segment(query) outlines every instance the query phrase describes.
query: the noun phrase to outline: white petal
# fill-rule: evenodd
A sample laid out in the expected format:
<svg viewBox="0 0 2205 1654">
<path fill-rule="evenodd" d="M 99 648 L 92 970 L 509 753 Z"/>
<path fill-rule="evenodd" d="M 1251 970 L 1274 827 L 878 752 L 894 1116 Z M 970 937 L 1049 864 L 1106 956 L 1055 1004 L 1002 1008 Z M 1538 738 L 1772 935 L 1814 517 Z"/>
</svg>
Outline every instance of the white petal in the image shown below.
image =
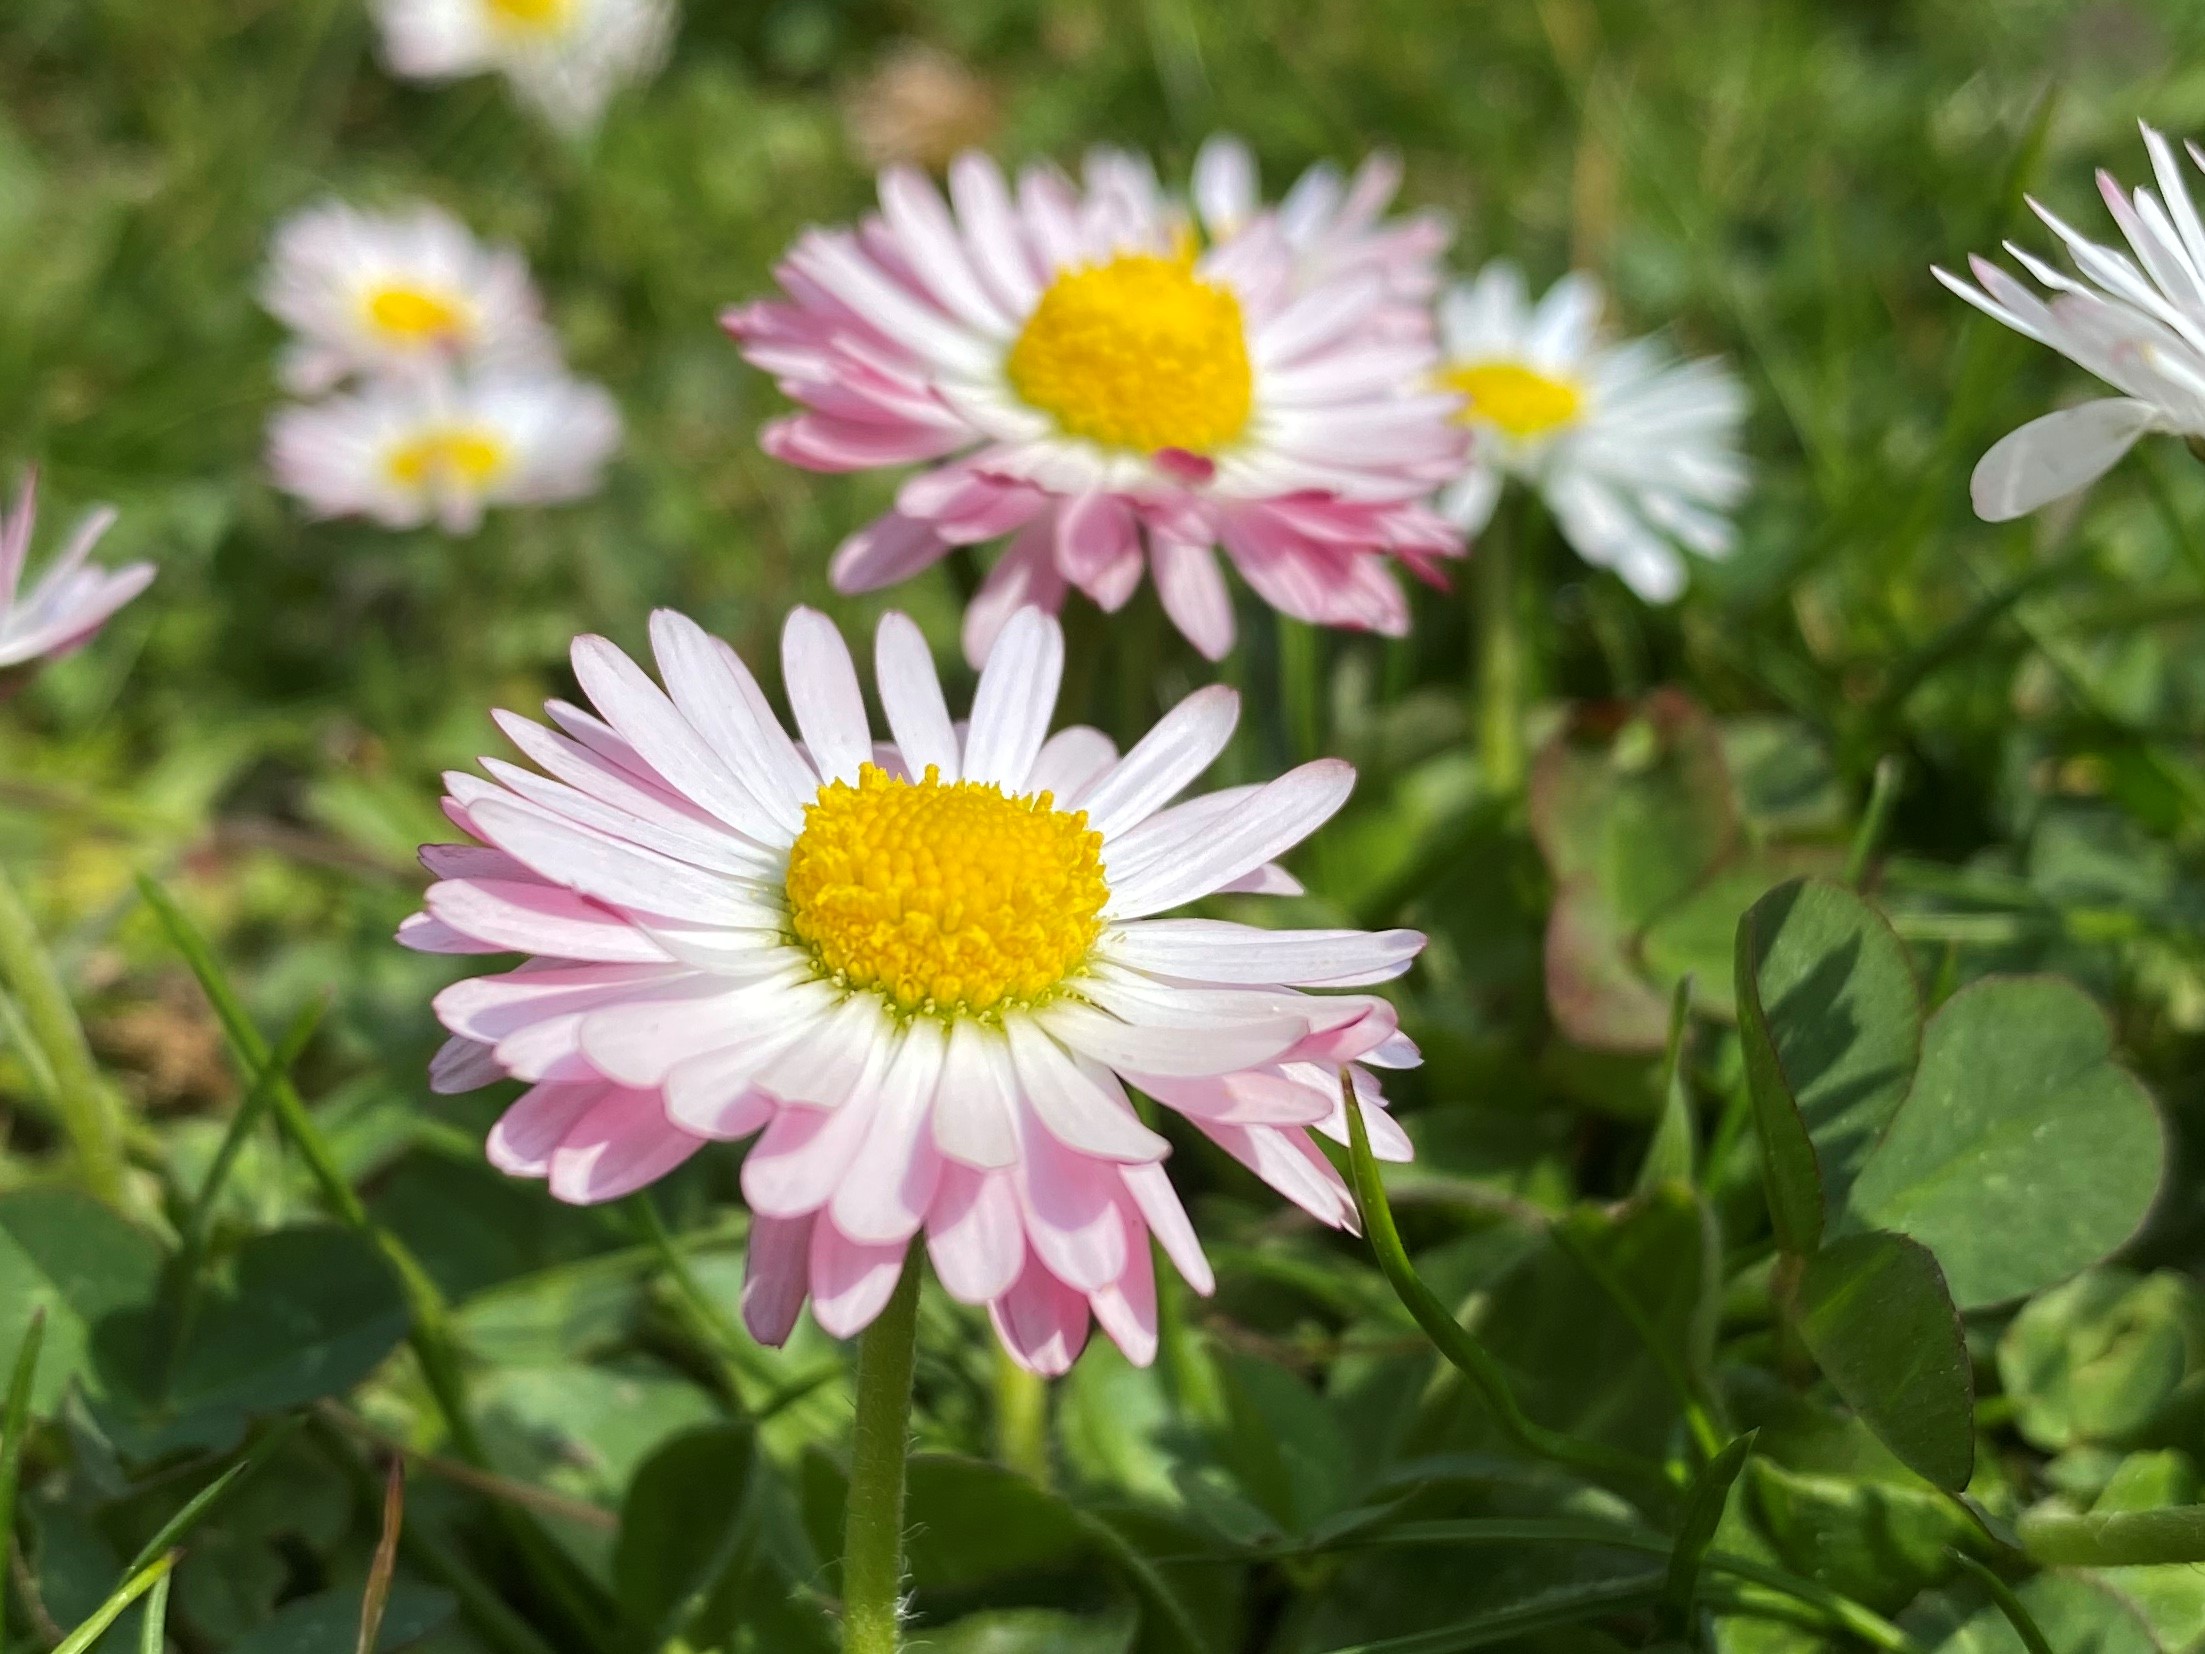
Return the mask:
<svg viewBox="0 0 2205 1654">
<path fill-rule="evenodd" d="M 674 704 L 693 729 L 751 793 L 781 832 L 763 835 L 761 841 L 784 846 L 803 826 L 802 805 L 817 792 L 818 776 L 797 751 L 749 671 L 732 649 L 680 614 L 662 609 L 651 617 L 653 648 Z"/>
<path fill-rule="evenodd" d="M 604 637 L 577 637 L 571 651 L 573 669 L 586 694 L 601 714 L 674 791 L 697 802 L 734 828 L 767 843 L 785 843 L 795 830 L 775 832 L 776 822 L 764 799 L 727 767 L 701 734 L 633 661 Z"/>
<path fill-rule="evenodd" d="M 1020 1085 L 1037 1116 L 1055 1139 L 1074 1151 L 1099 1158 L 1127 1162 L 1155 1161 L 1168 1153 L 1169 1143 L 1142 1125 L 1114 1077 L 1093 1065 L 1078 1061 L 1028 1016 L 1006 1017 L 1005 1028 Z"/>
<path fill-rule="evenodd" d="M 933 1121 L 936 1145 L 950 1158 L 976 1168 L 1003 1168 L 1015 1163 L 1019 1152 L 1016 1118 L 1020 1087 L 1004 1035 L 978 1022 L 960 1018 L 951 1027 Z"/>
<path fill-rule="evenodd" d="M 1208 1077 L 1268 1062 L 1283 1055 L 1308 1034 L 1308 1023 L 1291 1017 L 1191 1028 L 1133 1023 L 1069 999 L 1034 1013 L 1037 1021 L 1068 1048 L 1120 1073 Z"/>
<path fill-rule="evenodd" d="M 1109 839 L 1127 831 L 1166 804 L 1207 768 L 1229 743 L 1239 715 L 1239 694 L 1225 685 L 1210 685 L 1180 700 L 1118 763 L 1086 792 L 1081 801 L 1091 827 Z"/>
<path fill-rule="evenodd" d="M 484 837 L 548 879 L 594 899 L 665 916 L 741 926 L 749 923 L 759 911 L 748 887 L 636 846 L 624 845 L 516 804 L 487 799 L 469 805 L 469 813 Z"/>
<path fill-rule="evenodd" d="M 960 779 L 960 747 L 930 650 L 918 626 L 900 611 L 883 616 L 876 635 L 876 680 L 886 717 L 907 769 L 914 778 L 923 777 L 929 765 L 936 768 L 944 782 Z"/>
<path fill-rule="evenodd" d="M 833 623 L 817 610 L 802 606 L 790 612 L 783 631 L 783 664 L 786 689 L 803 739 L 823 780 L 856 783 L 861 765 L 872 759 L 872 739 L 859 680 L 847 646 Z"/>
<path fill-rule="evenodd" d="M 1028 778 L 1029 789 L 1036 793 L 1046 791 L 1053 794 L 1058 808 L 1077 808 L 1087 789 L 1117 760 L 1118 752 L 1109 736 L 1091 726 L 1073 725 L 1054 733 L 1043 746 Z"/>
<path fill-rule="evenodd" d="M 1181 919 L 1148 921 L 1127 926 L 1110 939 L 1107 956 L 1118 962 L 1164 976 L 1215 983 L 1351 986 L 1389 980 L 1405 972 L 1426 943 L 1423 934 L 1412 930 L 1369 932 L 1350 930 L 1271 931 L 1222 921 Z"/>
<path fill-rule="evenodd" d="M 997 784 L 1008 795 L 1023 794 L 1053 713 L 1063 672 L 1064 650 L 1062 631 L 1054 617 L 1030 607 L 1014 614 L 994 643 L 977 687 L 963 765 L 965 778 Z"/>
<path fill-rule="evenodd" d="M 2125 398 L 2107 398 L 2046 415 L 2008 434 L 1987 452 L 1976 468 L 1970 486 L 1978 516 L 1993 522 L 2012 520 L 2083 488 L 2111 469 L 2161 416 L 2146 403 Z"/>
<path fill-rule="evenodd" d="M 1308 763 L 1261 788 L 1225 820 L 1202 823 L 1192 830 L 1174 812 L 1159 813 L 1108 848 L 1111 897 L 1105 915 L 1121 919 L 1137 918 L 1196 899 L 1250 873 L 1305 838 L 1340 808 L 1353 788 L 1355 771 L 1342 760 L 1324 759 Z"/>
<path fill-rule="evenodd" d="M 1192 1225 L 1161 1163 L 1121 1166 L 1119 1175 L 1149 1228 L 1188 1284 L 1205 1297 L 1215 1291 L 1215 1279 Z"/>
</svg>

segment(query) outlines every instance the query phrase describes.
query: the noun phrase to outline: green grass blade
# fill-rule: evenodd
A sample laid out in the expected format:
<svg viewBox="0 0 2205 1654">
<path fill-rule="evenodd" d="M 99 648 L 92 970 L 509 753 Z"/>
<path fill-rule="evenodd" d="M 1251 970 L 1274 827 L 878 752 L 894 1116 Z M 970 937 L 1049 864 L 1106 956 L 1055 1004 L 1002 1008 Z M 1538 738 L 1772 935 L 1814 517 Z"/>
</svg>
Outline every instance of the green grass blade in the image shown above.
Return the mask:
<svg viewBox="0 0 2205 1654">
<path fill-rule="evenodd" d="M 139 1551 L 123 1571 L 132 1575 L 161 1554 L 174 1548 L 234 1486 L 260 1467 L 297 1432 L 303 1422 L 303 1415 L 295 1415 L 273 1428 L 241 1458 L 181 1507 Z"/>
<path fill-rule="evenodd" d="M 147 1597 L 147 1604 L 140 1635 L 140 1654 L 166 1654 L 166 1619 L 172 1573 L 164 1572 L 154 1582 Z"/>
<path fill-rule="evenodd" d="M 170 1552 L 139 1569 L 128 1577 L 90 1616 L 64 1639 L 53 1654 L 85 1654 L 130 1606 L 168 1576 L 177 1561 L 177 1553 Z"/>
<path fill-rule="evenodd" d="M 1672 1553 L 1661 1605 L 1674 1630 L 1687 1626 L 1698 1595 L 1705 1560 L 1720 1525 L 1733 1486 L 1750 1458 L 1758 1431 L 1750 1431 L 1732 1440 L 1703 1468 L 1689 1491 Z"/>
<path fill-rule="evenodd" d="M 1461 1325 L 1418 1276 L 1399 1237 L 1359 1109 L 1346 1108 L 1353 1184 L 1366 1232 L 1381 1269 L 1396 1294 L 1448 1361 L 1462 1372 L 1506 1433 L 1525 1451 L 1566 1464 L 1595 1479 L 1623 1484 L 1659 1503 L 1668 1503 L 1672 1490 L 1660 1467 L 1637 1456 L 1540 1426 L 1523 1412 L 1498 1361 Z M 1354 1097 L 1351 1077 L 1342 1073 L 1347 1096 Z"/>
<path fill-rule="evenodd" d="M 0 868 L 0 974 L 12 991 L 30 1036 L 40 1050 L 54 1085 L 54 1100 L 86 1186 L 97 1198 L 112 1206 L 122 1207 L 127 1196 L 121 1115 L 114 1098 L 103 1086 L 82 1026 L 66 986 L 11 877 Z"/>
<path fill-rule="evenodd" d="M 0 1424 L 0 1499 L 0 1628 L 5 1626 L 6 1601 L 10 1578 L 9 1559 L 13 1554 L 16 1501 L 25 1435 L 28 1427 L 30 1402 L 46 1324 L 46 1310 L 43 1305 L 33 1311 L 19 1347 L 7 1395 L 4 1419 Z"/>
</svg>

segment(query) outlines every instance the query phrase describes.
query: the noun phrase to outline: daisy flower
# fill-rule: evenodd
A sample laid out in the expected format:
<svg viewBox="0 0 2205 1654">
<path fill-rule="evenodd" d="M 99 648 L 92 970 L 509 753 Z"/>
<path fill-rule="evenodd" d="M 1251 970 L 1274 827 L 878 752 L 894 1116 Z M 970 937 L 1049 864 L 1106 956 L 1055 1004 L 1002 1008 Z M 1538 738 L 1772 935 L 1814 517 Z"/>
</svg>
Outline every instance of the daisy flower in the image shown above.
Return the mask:
<svg viewBox="0 0 2205 1654">
<path fill-rule="evenodd" d="M 13 508 L 0 516 L 0 672 L 11 672 L 39 659 L 60 658 L 86 643 L 113 614 L 150 584 L 157 571 L 151 562 L 137 562 L 110 571 L 88 561 L 91 552 L 117 517 L 112 507 L 97 507 L 80 521 L 60 551 L 26 593 L 20 588 L 36 521 L 36 477 L 29 474 L 20 485 Z"/>
<path fill-rule="evenodd" d="M 662 66 L 671 44 L 676 12 L 670 0 L 375 0 L 385 57 L 393 72 L 405 78 L 443 80 L 496 70 L 556 127 L 572 134 L 594 129 L 611 97 L 623 87 L 649 79 Z"/>
<path fill-rule="evenodd" d="M 1534 305 L 1514 264 L 1498 260 L 1447 294 L 1440 305 L 1444 384 L 1463 396 L 1462 418 L 1476 435 L 1468 464 L 1440 498 L 1444 514 L 1473 533 L 1489 520 L 1506 478 L 1515 476 L 1538 488 L 1566 538 L 1587 562 L 1614 570 L 1642 597 L 1659 603 L 1679 596 L 1687 579 L 1681 548 L 1712 559 L 1728 556 L 1735 541 L 1728 513 L 1744 494 L 1748 476 L 1737 445 L 1745 408 L 1743 388 L 1718 360 L 1679 361 L 1655 338 L 1608 344 L 1599 335 L 1602 298 L 1597 282 L 1581 272 L 1564 277 Z"/>
<path fill-rule="evenodd" d="M 1452 226 L 1442 214 L 1426 211 L 1389 221 L 1383 216 L 1399 190 L 1403 170 L 1397 157 L 1382 153 L 1367 157 L 1348 180 L 1329 162 L 1310 167 L 1289 190 L 1274 214 L 1276 233 L 1295 255 L 1300 279 L 1313 283 L 1376 275 L 1385 294 L 1374 324 L 1388 334 L 1423 341 L 1433 336 L 1432 303 L 1443 282 L 1439 262 L 1452 238 Z M 1192 174 L 1191 200 L 1208 240 L 1221 243 L 1266 219 L 1255 160 L 1244 142 L 1227 134 L 1208 139 L 1197 154 Z"/>
<path fill-rule="evenodd" d="M 1071 586 L 1115 611 L 1152 570 L 1165 611 L 1202 653 L 1217 659 L 1232 644 L 1235 620 L 1218 548 L 1266 603 L 1304 621 L 1403 634 L 1409 611 L 1391 564 L 1435 580 L 1439 560 L 1461 554 L 1460 536 L 1420 502 L 1458 466 L 1464 434 L 1450 421 L 1456 399 L 1433 386 L 1430 338 L 1403 324 L 1403 305 L 1437 252 L 1430 236 L 1377 225 L 1383 174 L 1346 200 L 1320 189 L 1296 218 L 1255 210 L 1246 155 L 1214 150 L 1205 177 L 1207 239 L 1138 158 L 1107 151 L 1091 156 L 1080 184 L 1047 167 L 1028 168 L 1012 186 L 989 158 L 969 152 L 950 167 L 948 203 L 918 171 L 891 167 L 879 179 L 880 212 L 851 229 L 806 231 L 777 270 L 783 296 L 728 312 L 723 324 L 803 411 L 768 425 L 761 442 L 776 457 L 823 472 L 917 465 L 889 513 L 844 542 L 830 569 L 839 590 L 866 591 L 911 577 L 956 546 L 1012 536 L 966 616 L 967 655 L 979 662 L 1010 613 L 1028 604 L 1056 610 Z"/>
<path fill-rule="evenodd" d="M 321 395 L 351 375 L 391 376 L 465 364 L 480 371 L 509 372 L 555 368 L 559 356 L 522 256 L 510 248 L 485 248 L 452 215 L 425 203 L 379 215 L 330 200 L 294 214 L 276 233 L 262 290 L 264 307 L 300 335 L 283 362 L 282 381 L 296 395 Z"/>
<path fill-rule="evenodd" d="M 412 380 L 379 382 L 321 403 L 286 407 L 270 422 L 269 463 L 277 485 L 301 500 L 315 517 L 362 516 L 388 528 L 414 528 L 433 521 L 450 534 L 472 533 L 489 506 L 569 501 L 594 492 L 622 431 L 617 407 L 601 386 L 556 374 L 468 377 L 439 374 Z"/>
<path fill-rule="evenodd" d="M 2033 199 L 2029 204 L 2065 246 L 2081 279 L 2068 276 L 2010 242 L 2006 249 L 2050 296 L 2048 300 L 1988 259 L 1970 258 L 1974 286 L 1939 268 L 1932 272 L 1949 290 L 2006 326 L 2059 352 L 2122 393 L 2043 416 L 2009 434 L 1986 453 L 1973 474 L 1971 493 L 1977 512 L 1988 521 L 2011 520 L 2085 487 L 2109 470 L 2147 432 L 2205 436 L 2205 233 L 2178 159 L 2162 134 L 2145 125 L 2143 136 L 2162 195 L 2141 187 L 2131 197 L 2108 171 L 2097 174 L 2101 194 L 2135 256 L 2089 240 Z M 2187 146 L 2192 162 L 2205 168 L 2205 151 Z"/>
<path fill-rule="evenodd" d="M 1092 728 L 1048 729 L 1064 662 L 1058 623 L 1031 607 L 1008 620 L 980 680 L 968 724 L 953 722 L 920 631 L 899 613 L 880 623 L 874 668 L 888 739 L 876 738 L 852 656 L 825 616 L 797 609 L 783 632 L 783 666 L 799 740 L 786 733 L 738 655 L 679 614 L 661 610 L 650 626 L 663 688 L 605 639 L 579 638 L 572 666 L 595 711 L 553 701 L 549 727 L 503 713 L 497 721 L 533 767 L 485 758 L 486 779 L 452 774 L 445 812 L 474 842 L 425 849 L 436 882 L 400 939 L 426 952 L 527 954 L 519 968 L 459 982 L 435 1002 L 452 1037 L 432 1071 L 445 1092 L 513 1076 L 530 1086 L 490 1133 L 491 1160 L 573 1202 L 611 1200 L 662 1176 L 709 1142 L 754 1138 L 740 1176 L 753 1217 L 742 1311 L 762 1342 L 782 1342 L 807 1298 L 827 1332 L 853 1336 L 882 1310 L 916 1236 L 952 1297 L 987 1308 L 1008 1349 L 1032 1370 L 1062 1373 L 1097 1320 L 1134 1361 L 1150 1360 L 1157 1340 L 1151 1237 L 1198 1291 L 1213 1285 L 1199 1242 L 1162 1166 L 1169 1146 L 1129 1100 L 1128 1085 L 1182 1118 L 1328 1225 L 1354 1223 L 1352 1195 L 1308 1134 L 1345 1139 L 1344 1063 L 1379 1153 L 1409 1156 L 1368 1068 L 1418 1060 L 1385 1000 L 1344 990 L 1400 975 L 1424 941 L 1412 931 L 1279 930 L 1160 915 L 1214 892 L 1297 889 L 1274 860 L 1337 810 L 1353 784 L 1347 764 L 1319 760 L 1271 782 L 1172 802 L 1223 750 L 1238 716 L 1230 689 L 1196 691 L 1122 757 Z"/>
</svg>

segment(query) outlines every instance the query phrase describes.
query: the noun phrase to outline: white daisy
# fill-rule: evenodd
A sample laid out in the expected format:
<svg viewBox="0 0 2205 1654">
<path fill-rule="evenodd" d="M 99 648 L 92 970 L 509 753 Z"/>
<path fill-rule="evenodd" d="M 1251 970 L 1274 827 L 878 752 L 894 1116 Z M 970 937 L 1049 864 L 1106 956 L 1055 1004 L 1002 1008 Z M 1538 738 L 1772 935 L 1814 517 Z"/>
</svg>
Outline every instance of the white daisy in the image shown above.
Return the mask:
<svg viewBox="0 0 2205 1654">
<path fill-rule="evenodd" d="M 580 133 L 594 128 L 615 92 L 650 78 L 662 65 L 670 47 L 676 16 L 672 0 L 375 0 L 386 60 L 394 73 L 407 78 L 442 80 L 491 71 L 502 72 L 517 92 L 563 132 Z"/>
<path fill-rule="evenodd" d="M 286 407 L 271 422 L 269 460 L 276 482 L 318 517 L 363 516 L 389 528 L 411 528 L 433 521 L 452 534 L 471 533 L 488 506 L 568 501 L 594 492 L 622 431 L 613 398 L 597 385 L 555 374 L 470 378 L 439 374 L 412 380 L 381 382 L 318 404 Z"/>
<path fill-rule="evenodd" d="M 2010 242 L 2005 248 L 2052 296 L 2048 301 L 1998 266 L 1980 257 L 1970 258 L 1975 287 L 1939 268 L 1932 272 L 1949 289 L 1997 321 L 2056 350 L 2123 393 L 2046 415 L 2009 434 L 1984 455 L 1971 479 L 1974 506 L 1986 521 L 2010 520 L 2083 488 L 2105 473 L 2148 431 L 2205 436 L 2205 232 L 2176 156 L 2163 135 L 2145 125 L 2142 133 L 2164 198 L 2140 187 L 2130 198 L 2109 172 L 2098 173 L 2101 193 L 2136 257 L 2089 240 L 2034 200 L 2029 204 L 2063 242 L 2082 280 L 2069 277 Z M 2205 168 L 2205 151 L 2189 144 L 2192 161 Z"/>
<path fill-rule="evenodd" d="M 510 248 L 486 248 L 452 215 L 424 202 L 391 213 L 369 213 L 329 200 L 294 214 L 277 230 L 261 292 L 264 306 L 299 335 L 283 361 L 282 382 L 296 395 L 320 395 L 351 375 L 391 375 L 465 365 L 474 370 L 505 373 L 555 368 L 559 355 L 522 256 Z"/>
<path fill-rule="evenodd" d="M 918 1235 L 951 1296 L 987 1307 L 1013 1356 L 1044 1374 L 1065 1371 L 1097 1319 L 1136 1362 L 1154 1356 L 1158 1332 L 1150 1237 L 1200 1291 L 1212 1275 L 1162 1164 L 1171 1148 L 1129 1100 L 1130 1083 L 1327 1224 L 1353 1226 L 1354 1199 L 1310 1133 L 1343 1141 L 1356 1106 L 1381 1156 L 1410 1155 L 1368 1068 L 1418 1061 L 1385 1000 L 1352 990 L 1405 972 L 1424 940 L 1414 932 L 1282 931 L 1163 914 L 1214 892 L 1298 889 L 1274 862 L 1346 801 L 1354 772 L 1336 759 L 1174 803 L 1229 743 L 1238 698 L 1215 685 L 1188 696 L 1122 757 L 1095 729 L 1049 730 L 1065 655 L 1057 622 L 1028 607 L 1009 619 L 979 681 L 968 724 L 953 721 L 919 628 L 893 613 L 878 628 L 875 677 L 889 739 L 876 739 L 855 662 L 826 617 L 798 609 L 783 631 L 782 665 L 799 741 L 786 732 L 737 653 L 678 613 L 652 617 L 660 684 L 604 638 L 577 639 L 572 664 L 596 712 L 553 702 L 551 728 L 501 713 L 500 726 L 534 767 L 485 758 L 487 777 L 448 775 L 447 815 L 476 842 L 423 850 L 437 881 L 400 939 L 427 952 L 529 955 L 517 969 L 462 981 L 437 998 L 452 1039 L 432 1069 L 438 1090 L 461 1091 L 510 1075 L 531 1085 L 490 1133 L 491 1159 L 573 1201 L 612 1200 L 665 1174 L 710 1142 L 755 1138 L 741 1171 L 752 1220 L 743 1314 L 762 1342 L 783 1341 L 808 1295 L 823 1328 L 849 1337 L 879 1314 Z"/>
<path fill-rule="evenodd" d="M 1650 602 L 1675 599 L 1686 583 L 1680 547 L 1713 559 L 1729 555 L 1735 541 L 1728 513 L 1743 495 L 1749 479 L 1737 445 L 1746 401 L 1737 379 L 1717 360 L 1680 361 L 1655 338 L 1608 344 L 1598 335 L 1603 300 L 1597 282 L 1581 272 L 1564 277 L 1534 306 L 1514 265 L 1498 260 L 1445 296 L 1440 308 L 1444 383 L 1466 399 L 1461 416 L 1476 434 L 1468 466 L 1441 496 L 1442 513 L 1473 532 L 1489 519 L 1506 477 L 1517 476 L 1539 489 L 1567 539 L 1587 561 L 1613 570 Z"/>
</svg>

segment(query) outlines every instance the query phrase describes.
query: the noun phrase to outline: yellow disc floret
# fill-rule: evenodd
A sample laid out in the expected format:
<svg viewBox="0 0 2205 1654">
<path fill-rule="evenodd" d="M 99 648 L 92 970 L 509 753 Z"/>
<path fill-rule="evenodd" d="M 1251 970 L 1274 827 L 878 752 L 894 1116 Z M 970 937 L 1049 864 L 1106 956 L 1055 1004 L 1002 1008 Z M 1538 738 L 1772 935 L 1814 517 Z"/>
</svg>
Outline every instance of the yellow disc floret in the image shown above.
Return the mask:
<svg viewBox="0 0 2205 1654">
<path fill-rule="evenodd" d="M 484 0 L 492 22 L 515 32 L 544 33 L 555 31 L 565 25 L 573 0 Z"/>
<path fill-rule="evenodd" d="M 1254 394 L 1240 303 L 1232 290 L 1197 278 L 1191 254 L 1182 258 L 1126 253 L 1104 264 L 1065 271 L 1046 289 L 1008 355 L 1005 374 L 1022 400 L 1053 417 L 1065 431 L 1109 447 L 1151 453 L 1168 447 L 1207 456 L 1234 442 L 1248 423 Z"/>
<path fill-rule="evenodd" d="M 505 442 L 492 431 L 453 426 L 424 432 L 390 450 L 386 463 L 391 479 L 406 488 L 421 488 L 440 481 L 480 488 L 504 470 L 510 457 Z"/>
<path fill-rule="evenodd" d="M 1585 400 L 1580 386 L 1513 361 L 1491 361 L 1456 366 L 1440 375 L 1444 385 L 1468 399 L 1461 416 L 1465 422 L 1487 422 L 1519 440 L 1546 435 L 1576 420 Z"/>
<path fill-rule="evenodd" d="M 467 330 L 463 307 L 446 295 L 415 287 L 396 285 L 377 289 L 367 299 L 365 307 L 369 320 L 377 330 L 409 346 L 439 341 L 458 342 Z"/>
<path fill-rule="evenodd" d="M 806 807 L 804 828 L 791 850 L 786 888 L 792 930 L 826 974 L 853 987 L 878 991 L 905 1013 L 983 1013 L 1044 998 L 1078 968 L 1102 930 L 1100 914 L 1108 895 L 1101 862 L 1102 835 L 1088 828 L 1084 813 L 1058 811 L 1049 793 L 1013 798 L 985 782 L 943 783 L 932 765 L 916 784 L 866 764 L 856 785 L 833 781 Z"/>
</svg>

